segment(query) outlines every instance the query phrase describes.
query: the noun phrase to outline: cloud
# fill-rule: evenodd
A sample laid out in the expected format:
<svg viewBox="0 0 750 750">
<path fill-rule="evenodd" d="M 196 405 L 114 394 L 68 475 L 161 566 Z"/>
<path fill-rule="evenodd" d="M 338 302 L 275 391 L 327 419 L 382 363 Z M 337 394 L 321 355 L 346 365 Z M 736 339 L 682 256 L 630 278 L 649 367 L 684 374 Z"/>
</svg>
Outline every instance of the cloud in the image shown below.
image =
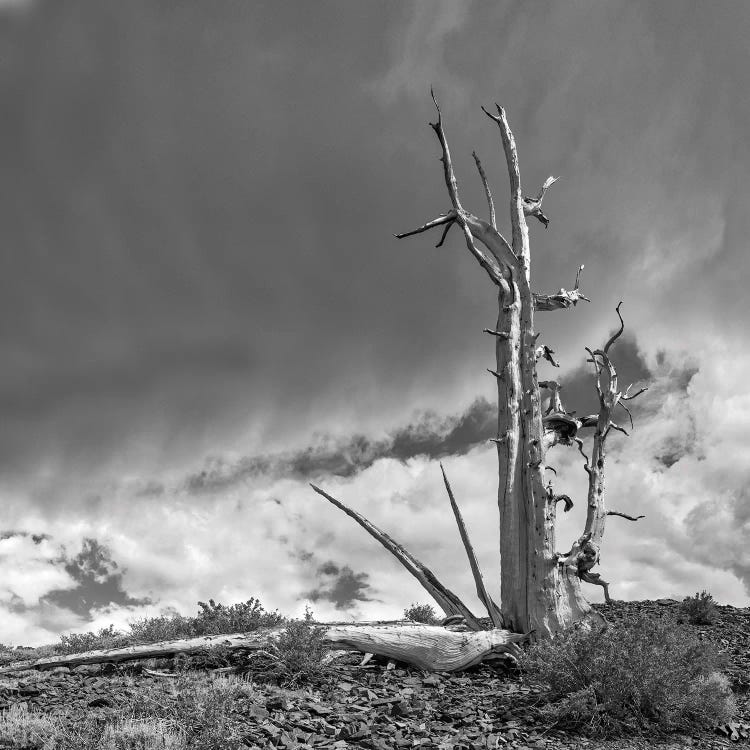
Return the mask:
<svg viewBox="0 0 750 750">
<path fill-rule="evenodd" d="M 72 588 L 52 590 L 43 597 L 43 601 L 60 608 L 69 610 L 81 618 L 90 620 L 94 611 L 104 609 L 113 605 L 124 607 L 136 607 L 151 603 L 147 597 L 137 598 L 130 596 L 123 588 L 123 573 L 117 571 L 118 565 L 112 558 L 109 550 L 95 539 L 84 538 L 80 552 L 72 558 L 62 558 L 64 569 L 77 585 Z"/>
<path fill-rule="evenodd" d="M 321 581 L 319 585 L 304 594 L 314 603 L 321 601 L 331 601 L 338 610 L 350 610 L 359 603 L 372 601 L 372 598 L 367 596 L 367 592 L 371 589 L 368 573 L 356 573 L 348 566 L 339 567 L 331 560 L 318 567 L 317 575 Z"/>
<path fill-rule="evenodd" d="M 261 476 L 296 479 L 314 479 L 323 475 L 349 477 L 367 468 L 381 458 L 392 458 L 405 461 L 418 455 L 433 458 L 463 454 L 496 434 L 496 409 L 485 399 L 481 397 L 474 400 L 462 414 L 442 417 L 433 411 L 420 413 L 408 425 L 395 429 L 384 439 L 373 439 L 361 434 L 341 438 L 321 437 L 316 444 L 295 452 L 273 455 L 250 456 L 233 461 L 217 458 L 209 460 L 207 467 L 187 477 L 185 487 L 189 493 L 219 492 Z"/>
<path fill-rule="evenodd" d="M 497 579 L 495 453 L 481 441 L 492 433 L 492 345 L 481 332 L 496 316 L 496 295 L 455 233 L 437 250 L 425 235 L 398 243 L 390 233 L 416 226 L 449 206 L 433 135 L 424 123 L 434 115 L 428 89 L 434 83 L 440 96 L 463 203 L 478 214 L 487 205 L 470 154 L 479 151 L 494 190 L 500 226 L 507 228 L 507 178 L 496 131 L 478 107 L 498 100 L 509 112 L 528 193 L 550 173 L 564 177 L 549 195 L 550 230 L 531 225 L 533 286 L 543 292 L 570 285 L 580 262 L 589 306 L 536 316 L 536 326 L 563 366 L 541 376 L 561 378 L 565 405 L 583 414 L 596 408 L 583 346 L 602 343 L 616 322 L 612 307 L 621 298 L 629 334 L 614 351 L 623 384 L 646 377 L 651 389 L 636 405 L 634 438 L 613 440 L 607 477 L 612 507 L 647 514 L 636 526 L 612 519 L 602 568 L 616 595 L 643 596 L 705 587 L 729 601 L 746 602 L 743 435 L 732 415 L 746 422 L 746 312 L 750 111 L 745 97 L 750 7 L 629 1 L 590 5 L 439 3 L 349 5 L 158 4 L 134 2 L 36 3 L 21 23 L 2 18 L 0 76 L 4 168 L 0 174 L 0 233 L 10 266 L 0 278 L 3 366 L 0 372 L 0 492 L 7 528 L 53 537 L 12 536 L 1 542 L 8 637 L 51 637 L 38 622 L 79 627 L 82 618 L 64 608 L 33 609 L 47 593 L 81 585 L 54 557 L 93 538 L 109 550 L 122 584 L 85 596 L 155 602 L 90 609 L 91 627 L 172 608 L 191 611 L 197 600 L 239 601 L 255 594 L 292 614 L 323 581 L 315 571 L 328 560 L 371 575 L 362 614 L 393 613 L 425 596 L 388 555 L 309 491 L 310 475 L 398 536 L 472 598 L 434 459 L 443 458 L 491 580 Z M 561 547 L 579 534 L 583 475 L 578 454 L 560 453 L 558 483 L 578 501 L 561 521 Z M 340 617 L 332 600 L 315 604 Z"/>
</svg>

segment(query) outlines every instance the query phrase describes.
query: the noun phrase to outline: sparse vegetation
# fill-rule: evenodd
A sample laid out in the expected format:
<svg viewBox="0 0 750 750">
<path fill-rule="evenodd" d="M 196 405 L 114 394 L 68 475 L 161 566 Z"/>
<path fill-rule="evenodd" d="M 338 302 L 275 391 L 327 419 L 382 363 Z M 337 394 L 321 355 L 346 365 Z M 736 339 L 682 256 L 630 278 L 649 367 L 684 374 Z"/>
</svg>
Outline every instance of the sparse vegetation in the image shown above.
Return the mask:
<svg viewBox="0 0 750 750">
<path fill-rule="evenodd" d="M 656 728 L 667 730 L 689 729 L 696 726 L 727 721 L 736 709 L 728 681 L 720 672 L 722 662 L 715 648 L 670 618 L 636 616 L 622 625 L 589 631 L 578 629 L 562 633 L 553 640 L 541 641 L 533 645 L 524 656 L 521 666 L 525 681 L 546 689 L 549 700 L 543 711 L 544 715 L 558 724 L 596 736 L 610 736 Z"/>
<path fill-rule="evenodd" d="M 159 677 L 140 677 L 137 669 L 101 671 L 114 681 L 103 705 L 72 720 L 65 709 L 58 713 L 51 703 L 28 704 L 16 693 L 0 716 L 0 747 L 40 750 L 235 750 L 245 747 L 285 747 L 304 742 L 309 733 L 344 743 L 353 736 L 380 738 L 382 747 L 392 747 L 377 720 L 357 720 L 363 704 L 382 707 L 384 699 L 403 722 L 404 739 L 424 738 L 424 731 L 453 724 L 443 738 L 460 747 L 470 726 L 451 722 L 436 712 L 454 683 L 437 674 L 425 689 L 424 673 L 397 668 L 387 680 L 371 670 L 386 669 L 382 663 L 359 670 L 357 656 L 330 664 L 324 662 L 323 629 L 308 610 L 303 619 L 288 621 L 284 632 L 271 639 L 266 650 L 235 650 L 218 644 L 198 654 L 182 655 L 147 668 L 163 671 Z M 512 695 L 510 714 L 487 723 L 486 731 L 511 740 L 545 735 L 559 747 L 575 747 L 580 733 L 600 738 L 648 732 L 652 737 L 668 731 L 688 731 L 705 739 L 712 727 L 733 737 L 750 730 L 742 694 L 736 711 L 728 680 L 720 673 L 725 664 L 704 634 L 679 621 L 681 606 L 665 608 L 655 603 L 650 609 L 639 606 L 617 610 L 608 615 L 613 623 L 604 629 L 571 631 L 530 647 L 522 658 L 521 678 L 527 685 L 518 691 L 518 675 L 515 670 L 498 680 L 498 673 L 484 668 L 476 683 L 468 672 L 459 681 L 461 688 L 450 700 L 473 711 L 478 697 L 489 705 Z M 38 683 L 55 693 L 58 679 L 96 699 L 100 695 L 94 687 L 88 693 L 88 671 L 78 674 L 39 676 Z M 735 643 L 725 653 L 736 654 L 743 643 L 742 625 L 734 630 Z M 745 662 L 734 657 L 725 666 L 734 679 Z M 342 697 L 356 695 L 356 701 L 339 716 L 332 706 L 348 705 Z M 723 626 L 732 623 L 739 614 L 716 611 Z M 91 636 L 105 640 L 119 637 L 112 627 Z M 432 615 L 429 605 L 412 605 L 418 615 Z M 227 668 L 234 674 L 207 675 L 206 669 Z M 399 697 L 404 686 L 415 692 L 409 701 Z M 223 612 L 229 608 L 213 604 L 201 612 Z M 14 649 L 11 653 L 27 658 L 32 649 Z M 23 678 L 32 692 L 37 678 Z M 300 715 L 300 724 L 286 716 Z"/>
<path fill-rule="evenodd" d="M 166 750 L 182 750 L 187 747 L 184 733 L 172 723 L 159 719 L 138 719 L 128 718 L 105 727 L 101 737 L 101 750 Z"/>
<path fill-rule="evenodd" d="M 436 624 L 438 619 L 435 611 L 431 604 L 416 604 L 412 603 L 409 607 L 404 610 L 404 619 L 426 624 Z"/>
<path fill-rule="evenodd" d="M 5 747 L 17 748 L 38 747 L 44 750 L 51 750 L 56 747 L 56 739 L 65 733 L 62 723 L 53 717 L 43 714 L 29 711 L 24 703 L 12 706 L 0 715 L 0 746 Z"/>
<path fill-rule="evenodd" d="M 62 635 L 60 644 L 55 647 L 56 653 L 69 654 L 100 649 L 116 648 L 141 643 L 151 643 L 166 640 L 252 631 L 261 628 L 278 626 L 286 621 L 277 611 L 267 612 L 257 598 L 252 597 L 246 601 L 230 605 L 217 604 L 212 598 L 208 603 L 198 602 L 200 609 L 196 617 L 188 617 L 178 614 L 141 619 L 130 624 L 128 633 L 115 630 L 113 624 L 96 632 Z"/>
<path fill-rule="evenodd" d="M 132 637 L 115 630 L 113 624 L 106 628 L 102 628 L 97 633 L 89 632 L 78 634 L 74 633 L 61 635 L 60 643 L 56 648 L 58 653 L 67 654 L 78 653 L 93 650 L 115 648 L 126 646 L 135 642 Z"/>
<path fill-rule="evenodd" d="M 254 692 L 253 686 L 248 682 L 236 676 L 213 678 L 198 672 L 185 672 L 167 686 L 152 685 L 137 694 L 127 707 L 132 717 L 145 721 L 165 721 L 167 727 L 179 727 L 187 747 L 205 750 L 237 750 L 243 747 L 242 734 L 232 716 L 237 704 L 253 700 Z"/>
<path fill-rule="evenodd" d="M 718 615 L 715 601 L 710 593 L 704 591 L 697 593 L 692 597 L 686 597 L 681 604 L 681 611 L 691 624 L 706 625 L 714 624 Z"/>
</svg>

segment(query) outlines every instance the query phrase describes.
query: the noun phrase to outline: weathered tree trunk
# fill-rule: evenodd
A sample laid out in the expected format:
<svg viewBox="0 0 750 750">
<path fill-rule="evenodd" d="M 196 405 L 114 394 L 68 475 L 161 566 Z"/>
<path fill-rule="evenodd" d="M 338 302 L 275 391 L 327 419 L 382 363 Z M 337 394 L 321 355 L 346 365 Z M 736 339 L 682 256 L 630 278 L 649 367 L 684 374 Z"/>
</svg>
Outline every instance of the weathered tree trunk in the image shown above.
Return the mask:
<svg viewBox="0 0 750 750">
<path fill-rule="evenodd" d="M 498 629 L 474 632 L 453 632 L 442 627 L 406 623 L 363 623 L 352 625 L 321 625 L 325 630 L 324 640 L 335 648 L 380 655 L 431 671 L 456 671 L 465 669 L 482 661 L 507 654 L 515 658 L 520 653 L 517 645 L 525 636 Z M 196 653 L 211 647 L 220 646 L 232 649 L 273 650 L 275 638 L 285 630 L 282 626 L 271 630 L 225 635 L 206 636 L 118 648 L 106 649 L 15 663 L 0 669 L 0 675 L 30 669 L 49 669 L 59 666 L 73 667 L 83 665 L 121 662 Z"/>
<path fill-rule="evenodd" d="M 509 287 L 500 286 L 497 331 L 507 332 L 507 337 L 498 336 L 496 347 L 499 403 L 498 432 L 499 482 L 498 498 L 500 517 L 501 597 L 502 607 L 508 625 L 515 630 L 533 630 L 542 637 L 569 627 L 592 610 L 581 593 L 578 579 L 558 564 L 555 543 L 556 502 L 544 485 L 545 456 L 540 392 L 536 374 L 536 334 L 534 330 L 535 297 L 530 286 L 530 252 L 525 201 L 522 192 L 515 141 L 503 109 L 497 106 L 497 115 L 486 113 L 499 126 L 510 182 L 511 248 L 516 261 L 507 265 Z M 538 210 L 545 190 L 556 180 L 549 177 L 534 207 Z"/>
<path fill-rule="evenodd" d="M 496 104 L 497 115 L 483 110 L 499 127 L 510 183 L 511 244 L 498 232 L 493 197 L 478 155 L 473 154 L 488 201 L 490 224 L 463 209 L 439 106 L 432 94 L 439 119 L 431 125 L 440 143 L 444 177 L 452 209 L 412 231 L 395 235 L 399 239 L 442 226 L 441 246 L 454 223 L 461 229 L 468 250 L 498 288 L 498 315 L 495 329 L 483 329 L 495 338 L 496 369 L 488 371 L 496 378 L 498 397 L 497 447 L 498 461 L 498 503 L 500 519 L 500 576 L 502 623 L 516 632 L 535 631 L 536 637 L 547 637 L 595 614 L 581 591 L 580 580 L 603 586 L 609 602 L 608 585 L 590 570 L 597 562 L 607 511 L 603 501 L 605 441 L 610 429 L 623 430 L 610 419 L 613 408 L 632 397 L 617 392 L 616 374 L 607 354 L 610 346 L 622 332 L 622 326 L 601 351 L 590 352 L 596 371 L 600 414 L 578 419 L 564 411 L 559 395 L 560 385 L 551 380 L 542 384 L 554 392 L 549 411 L 543 416 L 535 363 L 542 357 L 557 367 L 551 348 L 536 346 L 535 311 L 565 310 L 588 298 L 578 289 L 583 265 L 579 267 L 574 288 L 544 295 L 532 291 L 530 279 L 530 248 L 526 216 L 534 216 L 547 228 L 549 221 L 540 208 L 546 191 L 558 178 L 548 177 L 535 199 L 523 196 L 515 140 L 503 109 Z M 578 428 L 595 426 L 593 462 L 586 461 L 589 483 L 586 530 L 568 554 L 556 553 L 555 535 L 556 503 L 564 499 L 566 512 L 573 506 L 572 500 L 544 485 L 547 451 L 557 444 L 577 444 L 584 456 Z M 379 529 L 318 488 L 314 488 L 354 518 L 393 552 L 449 614 L 461 611 L 468 625 L 476 630 L 477 623 L 464 604 L 436 580 L 435 576 Z M 496 626 L 501 618 L 479 575 L 475 557 L 446 478 L 446 485 L 480 596 Z"/>
</svg>

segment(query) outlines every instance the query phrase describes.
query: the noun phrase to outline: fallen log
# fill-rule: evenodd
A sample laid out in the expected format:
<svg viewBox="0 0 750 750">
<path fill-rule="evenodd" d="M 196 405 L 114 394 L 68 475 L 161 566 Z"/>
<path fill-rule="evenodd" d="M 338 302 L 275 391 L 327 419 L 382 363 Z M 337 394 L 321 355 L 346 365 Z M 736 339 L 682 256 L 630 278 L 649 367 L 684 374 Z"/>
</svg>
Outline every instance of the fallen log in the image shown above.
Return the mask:
<svg viewBox="0 0 750 750">
<path fill-rule="evenodd" d="M 459 671 L 505 653 L 516 659 L 521 653 L 517 644 L 528 636 L 500 629 L 480 631 L 455 632 L 439 626 L 426 626 L 406 625 L 361 628 L 356 626 L 330 628 L 324 638 L 338 648 L 372 653 L 410 664 L 428 671 Z"/>
<path fill-rule="evenodd" d="M 406 663 L 428 671 L 458 671 L 503 654 L 516 658 L 520 652 L 517 643 L 524 640 L 526 636 L 499 629 L 485 631 L 457 632 L 438 626 L 423 625 L 411 622 L 379 622 L 354 624 L 320 624 L 325 630 L 324 640 L 333 648 L 375 654 Z M 0 675 L 28 669 L 49 669 L 61 666 L 73 667 L 94 664 L 123 662 L 196 653 L 208 648 L 219 646 L 231 649 L 266 650 L 286 628 L 280 627 L 261 631 L 173 640 L 50 657 L 14 663 L 0 669 Z"/>
</svg>

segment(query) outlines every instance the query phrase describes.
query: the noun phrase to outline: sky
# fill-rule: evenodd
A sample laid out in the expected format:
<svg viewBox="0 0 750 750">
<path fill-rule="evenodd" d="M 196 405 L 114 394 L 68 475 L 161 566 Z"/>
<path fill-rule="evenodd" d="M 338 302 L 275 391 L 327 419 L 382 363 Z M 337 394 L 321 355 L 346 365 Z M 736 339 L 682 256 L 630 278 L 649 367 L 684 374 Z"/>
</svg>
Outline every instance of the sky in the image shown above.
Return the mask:
<svg viewBox="0 0 750 750">
<path fill-rule="evenodd" d="M 320 2 L 5 0 L 0 12 L 0 643 L 31 645 L 163 613 L 195 614 L 198 601 L 238 602 L 257 596 L 267 609 L 299 616 L 308 605 L 321 620 L 385 619 L 430 598 L 385 549 L 308 487 L 313 481 L 390 533 L 480 613 L 437 463 L 445 466 L 490 588 L 499 599 L 496 451 L 490 442 L 495 416 L 494 343 L 481 331 L 496 321 L 496 292 L 455 231 L 436 250 L 437 235 L 393 238 L 450 208 L 432 130 L 431 84 L 440 100 L 463 203 L 481 217 L 487 209 L 471 155 L 477 149 L 496 197 L 499 226 L 509 235 L 508 180 L 497 129 L 480 107 L 504 106 L 517 140 L 523 185 L 532 195 L 549 174 L 561 177 L 544 199 L 549 228 L 531 220 L 532 286 L 543 293 L 571 287 L 579 264 L 588 305 L 537 315 L 537 328 L 560 362 L 559 371 L 541 363 L 540 378 L 560 378 L 566 407 L 588 414 L 596 405 L 585 347 L 601 346 L 617 324 L 614 308 L 621 299 L 627 333 L 612 351 L 622 382 L 649 386 L 637 405 L 632 435 L 611 437 L 606 490 L 610 508 L 646 518 L 609 520 L 599 569 L 616 599 L 680 598 L 706 588 L 721 603 L 750 606 L 750 463 L 745 443 L 750 411 L 750 333 L 747 326 L 750 97 L 748 93 L 750 6 L 740 3 L 624 2 Z M 556 488 L 577 504 L 557 527 L 562 552 L 584 528 L 586 478 L 579 453 L 557 447 L 548 459 L 557 470 Z M 585 588 L 592 602 L 602 600 L 598 587 Z"/>
</svg>

